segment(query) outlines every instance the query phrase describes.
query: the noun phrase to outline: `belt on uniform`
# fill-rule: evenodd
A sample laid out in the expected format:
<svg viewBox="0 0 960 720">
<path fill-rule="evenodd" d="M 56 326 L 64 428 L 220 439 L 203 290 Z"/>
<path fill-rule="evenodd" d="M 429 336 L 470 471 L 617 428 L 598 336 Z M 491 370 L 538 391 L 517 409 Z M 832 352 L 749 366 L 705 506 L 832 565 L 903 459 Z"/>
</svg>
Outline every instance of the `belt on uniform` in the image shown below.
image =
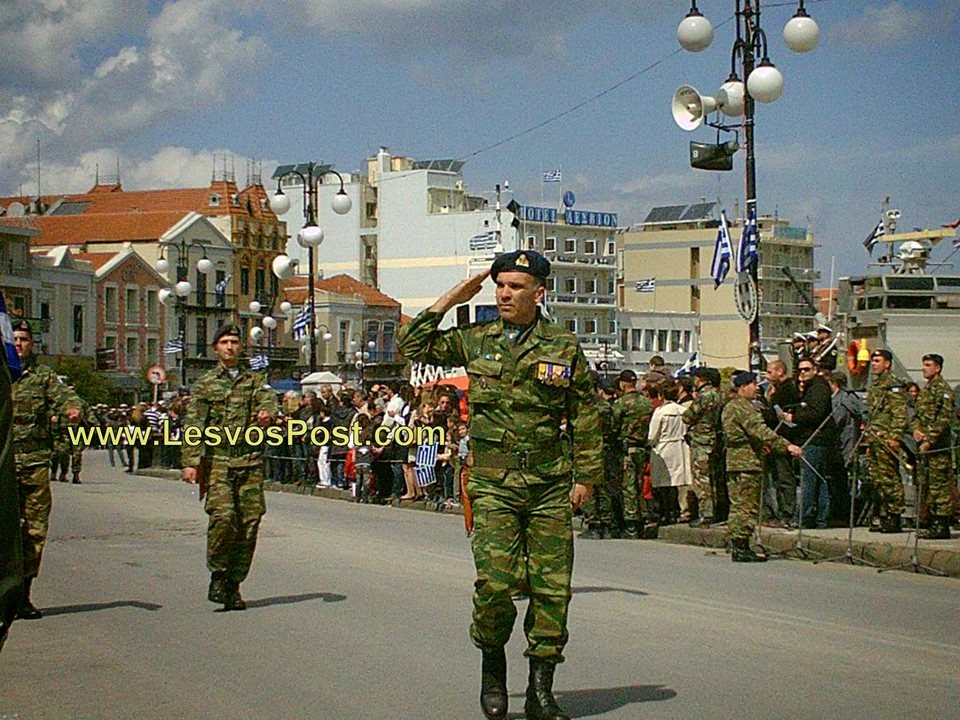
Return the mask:
<svg viewBox="0 0 960 720">
<path fill-rule="evenodd" d="M 558 448 L 548 448 L 550 449 L 509 452 L 496 452 L 482 451 L 474 453 L 474 467 L 516 470 L 525 470 L 534 468 L 544 463 L 555 460 L 563 454 Z"/>
<path fill-rule="evenodd" d="M 638 446 L 629 446 L 625 448 L 627 455 L 630 455 L 645 451 L 649 448 L 645 446 L 636 445 Z"/>
</svg>

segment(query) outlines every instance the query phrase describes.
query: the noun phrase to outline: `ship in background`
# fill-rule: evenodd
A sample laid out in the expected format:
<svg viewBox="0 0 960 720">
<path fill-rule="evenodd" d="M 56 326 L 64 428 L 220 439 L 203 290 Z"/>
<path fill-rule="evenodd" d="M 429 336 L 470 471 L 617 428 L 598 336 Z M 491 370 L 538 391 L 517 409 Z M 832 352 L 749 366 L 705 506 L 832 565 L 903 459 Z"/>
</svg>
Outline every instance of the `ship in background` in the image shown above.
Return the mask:
<svg viewBox="0 0 960 720">
<path fill-rule="evenodd" d="M 880 268 L 879 274 L 839 278 L 837 294 L 837 315 L 846 345 L 846 362 L 853 389 L 863 389 L 868 382 L 870 352 L 878 348 L 889 349 L 894 359 L 893 372 L 900 377 L 924 385 L 921 371 L 923 354 L 938 353 L 944 357 L 943 377 L 952 388 L 960 382 L 960 272 L 954 271 L 950 258 L 960 250 L 960 238 L 956 238 L 957 225 L 948 225 L 932 230 L 915 229 L 909 232 L 897 233 L 896 226 L 901 214 L 899 210 L 887 209 L 885 201 L 880 222 L 864 243 L 871 251 L 874 246 L 883 247 L 883 253 L 872 266 Z M 945 238 L 953 238 L 953 250 L 942 262 L 932 262 L 931 253 Z"/>
</svg>

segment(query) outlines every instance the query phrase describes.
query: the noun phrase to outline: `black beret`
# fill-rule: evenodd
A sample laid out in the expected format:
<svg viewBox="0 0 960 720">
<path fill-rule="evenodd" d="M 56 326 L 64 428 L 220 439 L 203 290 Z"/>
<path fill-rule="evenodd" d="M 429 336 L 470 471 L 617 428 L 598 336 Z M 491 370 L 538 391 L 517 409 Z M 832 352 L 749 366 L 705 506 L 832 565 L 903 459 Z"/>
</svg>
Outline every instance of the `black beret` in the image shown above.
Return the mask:
<svg viewBox="0 0 960 720">
<path fill-rule="evenodd" d="M 604 392 L 609 395 L 613 395 L 619 392 L 619 388 L 616 382 L 610 379 L 603 379 L 600 385 Z"/>
<path fill-rule="evenodd" d="M 541 280 L 545 280 L 550 274 L 551 265 L 549 261 L 536 251 L 528 250 L 520 250 L 501 254 L 496 257 L 491 267 L 491 277 L 495 282 L 500 272 L 521 272 L 529 274 Z"/>
<path fill-rule="evenodd" d="M 734 376 L 733 381 L 733 385 L 738 388 L 757 381 L 757 376 L 755 373 L 747 371 L 741 371 Z"/>
<path fill-rule="evenodd" d="M 12 331 L 15 332 L 19 331 L 28 333 L 32 339 L 33 336 L 32 329 L 30 326 L 28 321 L 24 320 L 18 320 L 12 323 Z"/>
<path fill-rule="evenodd" d="M 219 326 L 214 334 L 213 343 L 215 345 L 225 336 L 236 336 L 237 338 L 242 340 L 243 336 L 242 332 L 236 324 L 230 323 Z"/>
<path fill-rule="evenodd" d="M 695 377 L 703 378 L 709 380 L 711 376 L 710 368 L 703 366 L 695 368 L 692 374 Z"/>
<path fill-rule="evenodd" d="M 935 353 L 931 353 L 923 356 L 922 359 L 924 361 L 931 361 L 935 363 L 942 368 L 944 361 L 942 355 Z"/>
<path fill-rule="evenodd" d="M 638 379 L 637 375 L 634 371 L 629 369 L 625 369 L 618 375 L 618 380 L 629 383 L 635 383 Z"/>
<path fill-rule="evenodd" d="M 889 350 L 885 349 L 876 349 L 871 353 L 871 357 L 882 357 L 891 363 L 893 359 L 892 354 Z"/>
</svg>

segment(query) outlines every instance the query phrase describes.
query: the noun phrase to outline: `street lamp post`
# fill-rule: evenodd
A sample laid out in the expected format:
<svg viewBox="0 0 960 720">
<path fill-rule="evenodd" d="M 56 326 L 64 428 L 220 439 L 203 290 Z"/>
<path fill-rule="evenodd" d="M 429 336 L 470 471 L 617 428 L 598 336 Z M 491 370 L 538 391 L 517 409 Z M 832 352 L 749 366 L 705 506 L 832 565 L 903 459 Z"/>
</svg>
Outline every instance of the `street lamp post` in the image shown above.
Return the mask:
<svg viewBox="0 0 960 720">
<path fill-rule="evenodd" d="M 277 190 L 271 201 L 271 207 L 277 215 L 282 215 L 289 210 L 290 200 L 283 194 L 281 183 L 285 177 L 294 176 L 299 178 L 302 186 L 305 224 L 298 234 L 298 244 L 308 249 L 308 286 L 306 303 L 310 303 L 310 312 L 308 321 L 309 367 L 311 373 L 316 372 L 316 337 L 315 333 L 316 311 L 314 304 L 315 249 L 323 242 L 324 236 L 323 232 L 317 225 L 318 203 L 318 186 L 324 175 L 329 173 L 335 175 L 340 180 L 340 187 L 331 204 L 333 210 L 336 214 L 343 215 L 349 212 L 353 203 L 345 191 L 343 178 L 331 165 L 309 162 L 301 165 L 286 165 L 278 167 L 274 174 L 277 181 Z M 286 256 L 279 256 L 274 262 L 274 273 L 282 279 L 290 274 L 290 259 L 286 257 L 286 267 L 281 259 Z"/>
<path fill-rule="evenodd" d="M 684 85 L 674 96 L 674 118 L 684 130 L 693 130 L 704 121 L 704 116 L 716 110 L 732 118 L 741 117 L 746 152 L 745 165 L 746 217 L 748 223 L 755 222 L 757 197 L 754 133 L 755 123 L 755 101 L 766 103 L 773 102 L 782 94 L 784 82 L 782 75 L 769 59 L 766 35 L 760 24 L 761 0 L 735 0 L 736 35 L 731 54 L 731 74 L 714 97 L 702 96 L 693 88 Z M 786 45 L 795 52 L 804 53 L 815 48 L 819 40 L 819 29 L 816 23 L 806 12 L 803 0 L 799 0 L 796 13 L 786 25 L 783 34 Z M 697 8 L 696 0 L 691 0 L 691 9 L 677 29 L 678 41 L 685 50 L 699 52 L 709 47 L 713 37 L 713 27 Z M 749 265 L 750 297 L 756 296 L 751 311 L 740 313 L 750 316 L 748 357 L 751 370 L 761 368 L 762 356 L 757 260 Z M 719 154 L 736 152 L 736 143 L 715 148 Z M 707 121 L 708 125 L 719 130 L 734 130 L 738 127 Z M 742 81 L 737 70 L 738 60 L 744 77 Z M 727 167 L 707 167 L 699 165 L 705 169 L 731 169 Z M 757 247 L 759 251 L 759 234 L 757 230 Z"/>
</svg>

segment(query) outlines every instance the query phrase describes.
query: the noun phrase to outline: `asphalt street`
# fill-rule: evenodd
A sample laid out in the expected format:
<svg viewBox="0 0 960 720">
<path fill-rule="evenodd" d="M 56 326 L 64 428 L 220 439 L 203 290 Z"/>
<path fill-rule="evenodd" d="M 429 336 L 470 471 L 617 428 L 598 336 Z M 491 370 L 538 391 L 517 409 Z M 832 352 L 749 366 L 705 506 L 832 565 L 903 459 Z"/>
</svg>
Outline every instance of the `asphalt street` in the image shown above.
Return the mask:
<svg viewBox="0 0 960 720">
<path fill-rule="evenodd" d="M 482 718 L 478 704 L 479 655 L 467 638 L 473 565 L 461 517 L 271 492 L 251 575 L 242 588 L 249 607 L 245 612 L 223 613 L 206 600 L 205 517 L 193 487 L 168 480 L 131 476 L 108 466 L 104 452 L 87 452 L 82 486 L 55 483 L 50 538 L 33 598 L 46 615 L 41 621 L 16 623 L 0 658 L 0 718 L 141 718 L 212 718 L 429 719 Z M 656 541 L 578 542 L 567 661 L 557 671 L 560 702 L 577 718 L 960 718 L 960 585 L 957 580 L 786 560 L 754 565 L 733 564 L 723 552 Z M 521 717 L 526 676 L 520 619 L 508 650 L 512 717 Z"/>
</svg>

